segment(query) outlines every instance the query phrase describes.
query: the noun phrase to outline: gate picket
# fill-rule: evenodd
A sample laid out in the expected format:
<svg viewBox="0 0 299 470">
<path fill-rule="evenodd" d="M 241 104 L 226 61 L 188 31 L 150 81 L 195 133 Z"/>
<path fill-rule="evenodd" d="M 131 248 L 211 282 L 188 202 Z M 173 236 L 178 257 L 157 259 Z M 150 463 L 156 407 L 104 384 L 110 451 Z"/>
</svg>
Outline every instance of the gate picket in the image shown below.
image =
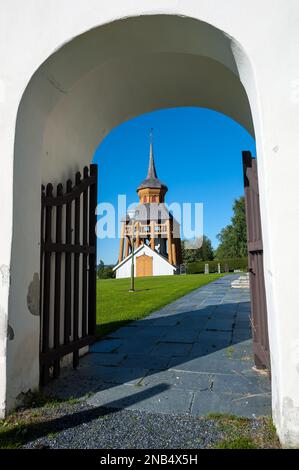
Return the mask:
<svg viewBox="0 0 299 470">
<path fill-rule="evenodd" d="M 79 317 L 79 260 L 80 254 L 75 252 L 74 257 L 74 274 L 73 307 L 74 314 L 73 331 L 73 337 L 74 341 L 77 341 L 79 337 L 78 329 Z M 75 245 L 79 245 L 80 241 L 80 194 L 75 200 Z M 79 362 L 79 351 L 75 350 L 73 354 L 73 367 L 76 368 Z M 81 174 L 78 172 L 76 175 L 76 186 L 80 185 L 81 179 Z"/>
<path fill-rule="evenodd" d="M 88 329 L 89 335 L 95 335 L 96 331 L 96 294 L 95 296 L 96 288 L 96 252 L 94 249 L 94 253 L 90 253 L 89 260 L 89 280 L 88 278 L 89 295 L 88 302 L 89 300 L 89 305 L 88 309 L 89 313 L 89 322 Z M 93 185 L 90 189 L 89 208 L 89 246 L 96 246 L 96 235 L 95 231 L 96 223 L 97 190 L 97 185 Z M 90 175 L 97 181 L 97 165 L 91 165 L 90 171 Z"/>
<path fill-rule="evenodd" d="M 54 315 L 54 348 L 58 347 L 60 343 L 60 316 L 61 288 L 61 252 L 55 252 L 55 282 Z M 56 210 L 56 244 L 61 244 L 62 240 L 62 205 L 57 205 Z M 56 359 L 54 362 L 54 377 L 58 377 L 60 373 L 60 360 Z M 62 196 L 63 188 L 62 184 L 57 185 L 57 195 L 58 197 Z"/>
<path fill-rule="evenodd" d="M 68 251 L 66 251 L 65 256 L 65 296 L 64 305 L 65 311 L 64 334 L 64 342 L 65 344 L 69 343 L 70 339 L 71 329 L 71 253 Z M 65 234 L 66 244 L 71 246 L 72 216 L 72 199 L 66 205 L 66 217 Z M 66 185 L 67 193 L 71 193 L 72 188 L 72 184 L 71 180 L 68 180 Z"/>
<path fill-rule="evenodd" d="M 87 314 L 88 310 L 87 297 L 87 277 L 88 273 L 87 266 L 88 258 L 87 254 L 83 253 L 82 268 L 82 336 L 87 336 Z M 83 245 L 85 246 L 87 245 L 88 225 L 88 193 L 86 189 L 83 193 Z M 85 180 L 88 176 L 88 168 L 85 166 L 83 174 Z"/>
</svg>

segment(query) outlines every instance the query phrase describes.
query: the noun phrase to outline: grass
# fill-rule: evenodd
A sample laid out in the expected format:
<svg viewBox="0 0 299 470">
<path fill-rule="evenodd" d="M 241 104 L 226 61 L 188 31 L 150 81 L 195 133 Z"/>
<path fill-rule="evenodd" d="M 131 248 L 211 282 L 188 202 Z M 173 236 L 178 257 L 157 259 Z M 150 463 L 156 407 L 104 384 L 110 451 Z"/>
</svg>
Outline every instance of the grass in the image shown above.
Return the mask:
<svg viewBox="0 0 299 470">
<path fill-rule="evenodd" d="M 65 400 L 48 396 L 40 392 L 28 394 L 24 407 L 9 414 L 7 418 L 0 420 L 0 449 L 14 449 L 19 448 L 29 441 L 41 436 L 46 436 L 50 439 L 54 439 L 58 433 L 55 429 L 53 432 L 53 422 L 57 416 L 57 412 L 60 406 L 71 408 L 74 404 L 80 403 L 78 399 L 71 397 Z"/>
<path fill-rule="evenodd" d="M 265 417 L 258 418 L 254 421 L 248 418 L 228 414 L 214 413 L 210 413 L 207 418 L 216 421 L 218 429 L 222 432 L 222 438 L 218 443 L 213 446 L 216 449 L 245 449 L 280 448 L 280 444 L 277 436 L 275 427 L 271 418 Z M 252 426 L 254 422 L 256 426 Z"/>
<path fill-rule="evenodd" d="M 226 354 L 229 359 L 232 359 L 234 351 L 234 347 L 233 346 L 229 346 L 227 349 Z"/>
<path fill-rule="evenodd" d="M 131 321 L 143 318 L 152 312 L 183 296 L 188 293 L 217 279 L 224 274 L 191 274 L 193 275 L 169 276 L 145 277 L 135 279 L 135 292 L 129 292 L 130 284 L 130 279 L 110 279 L 97 281 L 97 333 L 98 337 L 104 336 L 112 332 Z"/>
<path fill-rule="evenodd" d="M 258 448 L 253 439 L 249 437 L 240 436 L 233 439 L 225 439 L 218 444 L 217 448 L 220 449 L 256 449 Z"/>
<path fill-rule="evenodd" d="M 50 440 L 55 439 L 60 432 L 68 428 L 69 424 L 61 418 L 59 412 L 60 408 L 57 404 L 61 405 L 70 418 L 74 412 L 74 403 L 72 399 L 63 401 L 59 400 L 53 401 L 53 399 L 39 394 L 34 401 L 34 407 L 30 407 L 13 412 L 4 420 L 0 420 L 0 449 L 13 449 L 20 448 L 28 442 L 44 436 Z M 271 419 L 266 417 L 253 420 L 232 415 L 226 414 L 212 413 L 205 417 L 198 418 L 205 422 L 209 423 L 213 420 L 221 435 L 221 439 L 211 447 L 215 449 L 257 449 L 280 448 L 280 444 L 276 435 L 276 431 Z M 94 419 L 109 420 L 109 414 L 101 416 L 94 415 Z M 147 426 L 147 433 L 154 432 L 153 426 Z M 199 437 L 194 440 L 200 445 L 202 442 L 202 438 Z"/>
<path fill-rule="evenodd" d="M 79 403 L 79 399 L 72 397 L 72 396 L 66 399 L 62 399 L 52 396 L 46 395 L 43 391 L 39 390 L 39 391 L 33 393 L 29 392 L 24 396 L 22 401 L 24 408 L 32 409 L 32 415 L 39 413 L 39 408 L 47 407 L 48 408 L 54 408 L 58 406 L 62 403 L 67 403 L 73 405 Z"/>
</svg>

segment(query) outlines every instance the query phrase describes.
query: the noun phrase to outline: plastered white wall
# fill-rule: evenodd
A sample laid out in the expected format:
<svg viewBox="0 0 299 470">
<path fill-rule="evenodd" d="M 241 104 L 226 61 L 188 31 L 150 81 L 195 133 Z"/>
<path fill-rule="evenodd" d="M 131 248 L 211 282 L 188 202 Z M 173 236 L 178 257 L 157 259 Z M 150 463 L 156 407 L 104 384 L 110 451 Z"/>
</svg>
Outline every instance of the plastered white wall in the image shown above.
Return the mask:
<svg viewBox="0 0 299 470">
<path fill-rule="evenodd" d="M 210 0 L 111 0 L 107 1 L 59 0 L 2 0 L 0 7 L 0 196 L 1 200 L 0 267 L 10 273 L 10 283 L 0 289 L 0 404 L 2 412 L 14 405 L 19 394 L 38 386 L 38 367 L 39 317 L 29 312 L 27 305 L 28 288 L 39 273 L 39 199 L 41 182 L 62 180 L 89 161 L 97 144 L 116 125 L 141 113 L 171 106 L 190 105 L 206 106 L 223 112 L 234 118 L 252 132 L 254 126 L 257 146 L 265 259 L 265 276 L 267 295 L 272 370 L 273 414 L 281 440 L 286 445 L 299 444 L 299 304 L 298 275 L 299 255 L 296 249 L 299 233 L 298 145 L 299 97 L 299 6 L 296 0 Z M 293 247 L 291 256 L 285 256 L 282 245 Z M 10 326 L 10 338 L 7 342 L 7 319 Z M 77 36 L 94 28 L 88 35 Z"/>
</svg>

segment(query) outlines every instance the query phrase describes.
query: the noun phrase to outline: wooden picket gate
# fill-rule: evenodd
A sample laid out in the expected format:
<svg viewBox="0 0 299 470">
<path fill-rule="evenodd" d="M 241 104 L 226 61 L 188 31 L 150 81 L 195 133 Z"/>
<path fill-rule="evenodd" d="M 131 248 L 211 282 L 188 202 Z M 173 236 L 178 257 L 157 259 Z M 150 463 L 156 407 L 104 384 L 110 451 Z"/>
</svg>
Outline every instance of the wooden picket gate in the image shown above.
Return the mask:
<svg viewBox="0 0 299 470">
<path fill-rule="evenodd" d="M 40 365 L 41 371 L 40 378 L 41 384 L 47 383 L 51 377 L 57 377 L 60 373 L 60 362 L 62 357 L 71 353 L 73 357 L 73 368 L 77 367 L 79 360 L 79 350 L 93 342 L 95 338 L 96 326 L 96 237 L 95 233 L 97 196 L 97 165 L 90 165 L 90 169 L 86 166 L 83 171 L 83 179 L 80 173 L 76 173 L 74 186 L 71 180 L 67 180 L 65 192 L 62 184 L 58 184 L 54 196 L 51 182 L 46 187 L 42 186 L 41 207 L 41 281 L 40 302 L 41 320 Z"/>
<path fill-rule="evenodd" d="M 243 168 L 245 195 L 245 204 L 247 224 L 247 235 L 250 283 L 252 321 L 253 348 L 255 364 L 258 368 L 265 367 L 270 370 L 270 357 L 268 333 L 267 313 L 266 296 L 264 278 L 263 255 L 263 247 L 261 223 L 259 197 L 259 193 L 257 167 L 256 159 L 253 158 L 250 152 L 247 151 L 243 153 Z"/>
</svg>

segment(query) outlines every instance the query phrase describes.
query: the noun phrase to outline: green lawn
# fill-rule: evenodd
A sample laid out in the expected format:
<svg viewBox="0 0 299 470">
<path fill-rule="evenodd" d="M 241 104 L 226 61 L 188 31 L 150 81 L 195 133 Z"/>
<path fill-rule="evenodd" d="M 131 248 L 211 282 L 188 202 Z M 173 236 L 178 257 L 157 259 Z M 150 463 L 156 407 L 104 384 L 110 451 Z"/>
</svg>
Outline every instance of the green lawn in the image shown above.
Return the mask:
<svg viewBox="0 0 299 470">
<path fill-rule="evenodd" d="M 130 321 L 142 318 L 146 316 L 150 313 L 179 298 L 191 291 L 223 276 L 223 274 L 193 274 L 191 275 L 147 277 L 135 279 L 135 292 L 128 292 L 130 285 L 130 279 L 119 279 L 97 280 L 97 336 L 104 336 L 122 326 Z"/>
</svg>

